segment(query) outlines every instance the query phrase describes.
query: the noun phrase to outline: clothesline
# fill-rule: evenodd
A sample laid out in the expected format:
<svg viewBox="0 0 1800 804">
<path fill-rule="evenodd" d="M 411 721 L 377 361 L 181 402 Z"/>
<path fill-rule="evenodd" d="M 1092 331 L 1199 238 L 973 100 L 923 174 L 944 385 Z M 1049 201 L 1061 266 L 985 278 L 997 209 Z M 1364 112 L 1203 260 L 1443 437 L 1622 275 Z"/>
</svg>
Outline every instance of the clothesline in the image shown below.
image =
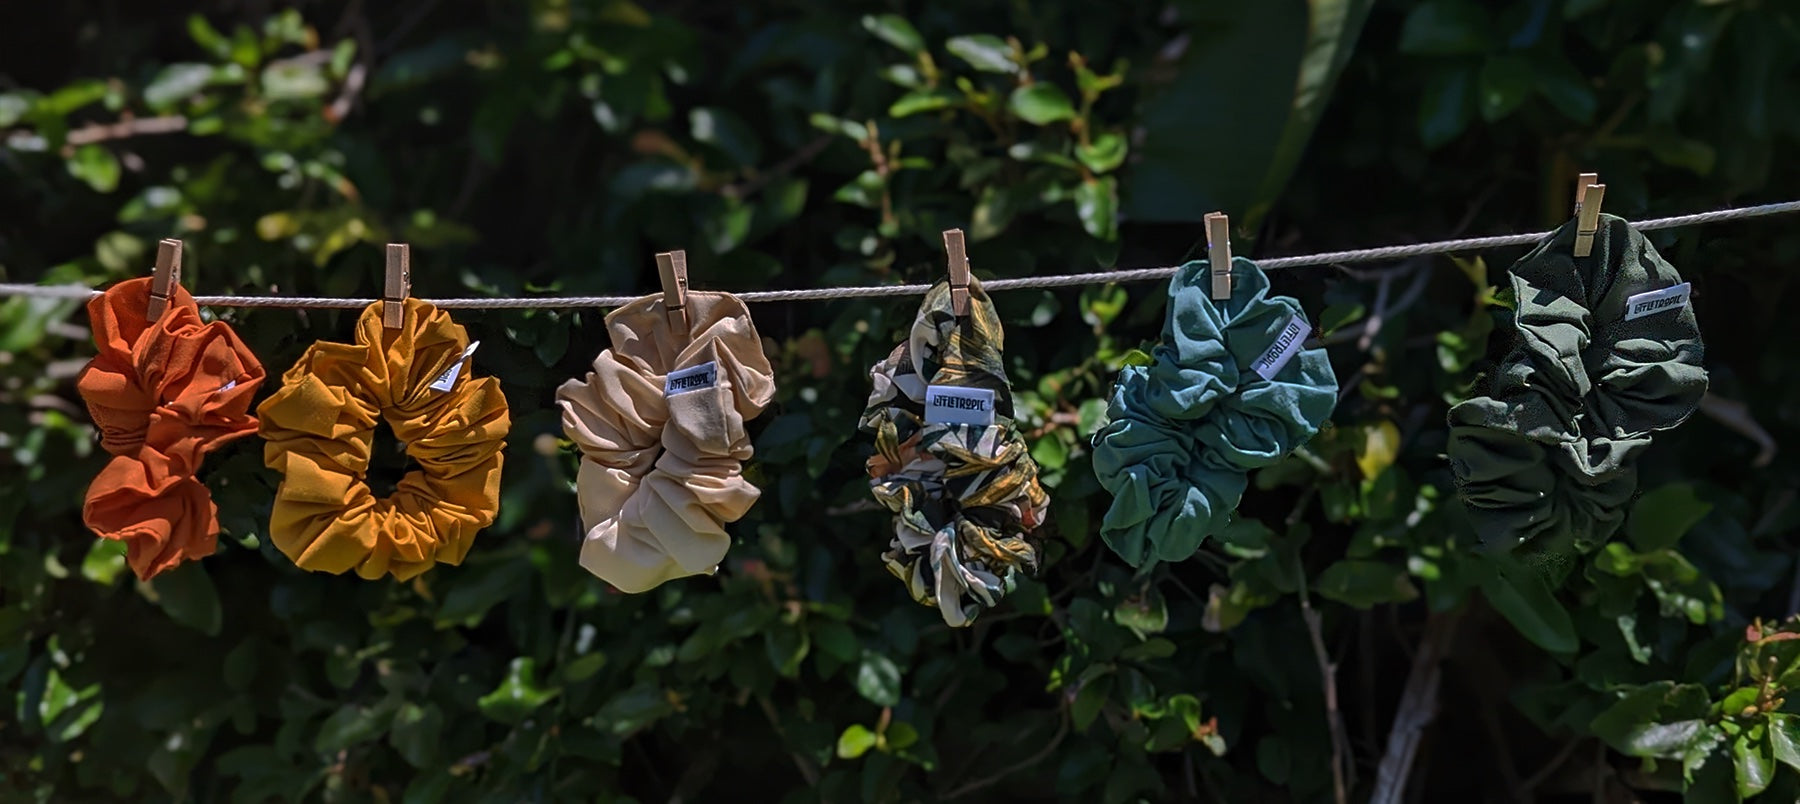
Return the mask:
<svg viewBox="0 0 1800 804">
<path fill-rule="evenodd" d="M 1552 234 L 1551 231 L 1456 239 L 1256 260 L 1263 270 L 1396 260 L 1410 257 L 1533 244 Z M 987 291 L 1046 288 L 1166 279 L 1176 272 L 1177 266 L 1060 275 L 987 280 L 980 284 Z M 631 296 L 522 297 L 423 299 L 441 309 L 550 309 L 618 307 L 640 297 Z M 743 292 L 734 295 L 745 302 L 815 301 L 856 298 L 923 296 L 932 286 L 928 284 L 894 285 Z M 269 296 L 194 296 L 200 307 L 360 309 L 379 299 Z M 1799 200 L 1631 222 L 1633 229 L 1648 231 L 1800 212 Z M 87 299 L 101 292 L 84 286 L 13 284 L 0 283 L 0 296 Z"/>
</svg>

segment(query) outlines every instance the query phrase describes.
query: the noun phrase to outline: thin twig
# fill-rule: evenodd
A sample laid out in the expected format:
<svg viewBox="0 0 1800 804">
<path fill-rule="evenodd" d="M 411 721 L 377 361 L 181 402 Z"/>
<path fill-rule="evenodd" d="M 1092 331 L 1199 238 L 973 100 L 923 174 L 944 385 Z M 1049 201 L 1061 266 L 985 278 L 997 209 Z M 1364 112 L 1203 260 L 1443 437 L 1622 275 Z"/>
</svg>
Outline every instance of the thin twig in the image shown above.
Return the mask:
<svg viewBox="0 0 1800 804">
<path fill-rule="evenodd" d="M 951 800 L 988 787 L 1019 771 L 1037 765 L 1050 755 L 1058 747 L 1069 732 L 1070 719 L 1065 711 L 1061 718 L 1057 732 L 1053 737 L 1040 751 L 1021 761 L 1013 764 L 990 776 L 966 784 L 940 797 L 940 800 Z"/>
<path fill-rule="evenodd" d="M 1345 770 L 1350 748 L 1345 726 L 1339 707 L 1335 664 L 1331 661 L 1322 637 L 1321 617 L 1311 605 L 1307 595 L 1300 596 L 1302 613 L 1318 665 L 1324 692 L 1326 711 L 1332 746 L 1331 770 L 1336 804 L 1348 804 L 1348 790 L 1345 779 Z"/>
<path fill-rule="evenodd" d="M 1575 754 L 1582 744 L 1583 740 L 1573 740 L 1565 745 L 1545 765 L 1521 782 L 1521 786 L 1525 795 L 1530 796 L 1531 792 L 1549 780 L 1554 773 Z"/>
<path fill-rule="evenodd" d="M 65 143 L 72 147 L 145 135 L 176 133 L 186 130 L 189 122 L 185 116 L 173 115 L 144 118 L 131 118 L 108 124 L 94 123 L 69 131 L 65 138 Z"/>
<path fill-rule="evenodd" d="M 832 135 L 826 133 L 809 142 L 781 162 L 747 180 L 727 185 L 720 190 L 720 194 L 734 200 L 740 200 L 754 194 L 776 179 L 793 171 L 815 159 L 829 146 L 833 139 Z"/>
<path fill-rule="evenodd" d="M 1452 641 L 1462 610 L 1457 609 L 1446 613 L 1432 613 L 1427 620 L 1423 636 L 1416 652 L 1388 740 L 1386 751 L 1378 768 L 1375 791 L 1369 804 L 1402 804 L 1406 788 L 1425 728 L 1435 719 L 1442 676 L 1440 664 Z"/>
</svg>

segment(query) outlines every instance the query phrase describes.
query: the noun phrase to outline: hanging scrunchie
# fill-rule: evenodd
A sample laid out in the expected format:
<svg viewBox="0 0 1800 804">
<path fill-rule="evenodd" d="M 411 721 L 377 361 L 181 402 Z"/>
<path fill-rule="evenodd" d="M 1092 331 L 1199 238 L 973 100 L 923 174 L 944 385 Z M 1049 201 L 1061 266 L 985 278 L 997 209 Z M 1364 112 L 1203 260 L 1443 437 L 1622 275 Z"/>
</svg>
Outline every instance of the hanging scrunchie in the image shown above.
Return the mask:
<svg viewBox="0 0 1800 804">
<path fill-rule="evenodd" d="M 113 456 L 88 488 L 83 511 L 83 522 L 99 536 L 127 543 L 127 562 L 138 578 L 146 580 L 187 560 L 197 560 L 216 552 L 217 509 L 206 486 L 194 476 L 206 455 L 227 442 L 255 433 L 258 422 L 248 415 L 252 395 L 265 377 L 262 366 L 225 321 L 203 322 L 191 296 L 179 287 L 159 321 L 147 321 L 150 278 L 122 281 L 87 303 L 98 353 L 78 377 L 77 388 L 102 436 L 102 447 Z"/>
<path fill-rule="evenodd" d="M 1590 257 L 1572 256 L 1577 222 L 1567 223 L 1509 269 L 1516 304 L 1516 345 L 1493 373 L 1489 392 L 1454 405 L 1449 412 L 1450 436 L 1446 449 L 1463 501 L 1479 515 L 1472 518 L 1484 544 L 1506 550 L 1529 542 L 1530 552 L 1588 552 L 1618 529 L 1636 487 L 1636 462 L 1656 431 L 1677 427 L 1697 409 L 1708 384 L 1699 329 L 1688 299 L 1688 286 L 1642 235 L 1618 217 L 1603 214 Z"/>
<path fill-rule="evenodd" d="M 384 329 L 381 302 L 368 306 L 358 319 L 355 344 L 315 342 L 283 376 L 283 386 L 259 406 L 266 465 L 282 474 L 271 516 L 271 537 L 277 548 L 303 569 L 339 574 L 352 570 L 367 580 L 390 574 L 401 581 L 413 578 L 438 563 L 459 564 L 479 530 L 492 523 L 498 511 L 503 442 L 510 426 L 507 404 L 496 379 L 471 377 L 466 364 L 473 351 L 463 328 L 431 304 L 409 297 L 402 328 Z M 390 497 L 376 498 L 366 483 L 375 426 L 383 418 L 418 468 L 405 474 Z"/>
<path fill-rule="evenodd" d="M 1236 257 L 1232 298 L 1216 303 L 1211 297 L 1211 272 L 1206 260 L 1184 264 L 1172 278 L 1162 342 L 1153 349 L 1153 363 L 1123 368 L 1109 400 L 1108 421 L 1093 437 L 1093 466 L 1102 485 L 1115 496 L 1100 527 L 1105 542 L 1131 566 L 1186 560 L 1205 540 L 1226 525 L 1247 486 L 1247 472 L 1276 462 L 1312 438 L 1335 407 L 1337 384 L 1324 349 L 1303 346 L 1312 329 L 1295 299 L 1270 296 L 1267 276 L 1250 260 Z"/>
<path fill-rule="evenodd" d="M 730 293 L 687 292 L 688 331 L 671 324 L 660 296 L 643 297 L 616 309 L 605 318 L 612 347 L 601 352 L 585 380 L 569 380 L 556 392 L 565 434 L 576 443 L 582 455 L 577 477 L 578 500 L 586 536 L 579 555 L 582 567 L 624 592 L 643 592 L 671 579 L 714 572 L 731 544 L 723 526 L 744 516 L 761 494 L 742 474 L 742 465 L 754 452 L 745 427 L 773 399 L 773 372 L 745 305 Z"/>
<path fill-rule="evenodd" d="M 1037 480 L 1037 467 L 1014 423 L 1011 393 L 1001 357 L 1003 334 L 995 309 L 978 282 L 971 280 L 968 315 L 955 315 L 948 282 L 933 287 L 923 301 L 908 338 L 871 369 L 873 388 L 859 428 L 874 437 L 876 452 L 867 462 L 873 497 L 894 514 L 894 534 L 883 562 L 919 603 L 936 606 L 949 626 L 964 626 L 1014 588 L 1019 572 L 1036 573 L 1039 554 L 1030 534 L 1044 519 L 1049 497 Z"/>
</svg>

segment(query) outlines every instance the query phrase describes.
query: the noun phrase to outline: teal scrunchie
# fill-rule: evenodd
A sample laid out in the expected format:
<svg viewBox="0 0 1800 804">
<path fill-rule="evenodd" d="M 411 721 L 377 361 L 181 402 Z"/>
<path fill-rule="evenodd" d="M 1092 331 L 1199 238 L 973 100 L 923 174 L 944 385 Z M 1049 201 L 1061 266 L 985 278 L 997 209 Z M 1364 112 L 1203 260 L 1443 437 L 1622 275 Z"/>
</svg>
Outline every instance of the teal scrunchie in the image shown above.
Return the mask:
<svg viewBox="0 0 1800 804">
<path fill-rule="evenodd" d="M 1565 553 L 1592 550 L 1618 529 L 1636 487 L 1636 459 L 1651 444 L 1651 433 L 1678 425 L 1696 411 L 1708 385 L 1699 330 L 1691 306 L 1674 293 L 1683 280 L 1643 236 L 1618 217 L 1604 215 L 1589 257 L 1573 257 L 1576 222 L 1570 221 L 1510 268 L 1511 284 L 1517 301 L 1515 346 L 1494 372 L 1489 392 L 1451 407 L 1447 451 L 1461 497 L 1472 511 L 1477 534 L 1490 548 L 1509 549 L 1528 542 L 1532 552 Z"/>
<path fill-rule="evenodd" d="M 1121 370 L 1108 406 L 1109 421 L 1093 438 L 1093 463 L 1100 483 L 1115 496 L 1100 529 L 1107 544 L 1132 566 L 1190 558 L 1207 536 L 1224 527 L 1246 488 L 1248 471 L 1272 464 L 1313 437 L 1336 405 L 1337 383 L 1324 350 L 1302 346 L 1312 329 L 1295 299 L 1270 296 L 1267 276 L 1250 259 L 1233 259 L 1234 292 L 1228 301 L 1211 300 L 1211 269 L 1206 261 L 1187 262 L 1173 276 L 1162 342 L 1153 351 L 1154 363 Z"/>
</svg>

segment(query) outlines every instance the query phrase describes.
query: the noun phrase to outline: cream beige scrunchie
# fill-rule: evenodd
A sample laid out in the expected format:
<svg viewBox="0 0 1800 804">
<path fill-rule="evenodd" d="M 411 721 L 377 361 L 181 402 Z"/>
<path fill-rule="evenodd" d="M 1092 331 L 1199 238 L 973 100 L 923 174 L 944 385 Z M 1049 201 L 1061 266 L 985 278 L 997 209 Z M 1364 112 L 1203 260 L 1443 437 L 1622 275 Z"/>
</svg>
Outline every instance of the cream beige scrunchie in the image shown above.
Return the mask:
<svg viewBox="0 0 1800 804">
<path fill-rule="evenodd" d="M 742 476 L 742 464 L 754 451 L 744 426 L 768 405 L 774 393 L 772 370 L 745 305 L 729 293 L 688 292 L 689 339 L 672 328 L 659 295 L 640 298 L 611 312 L 605 319 L 612 346 L 598 356 L 585 380 L 570 380 L 556 392 L 565 432 L 583 453 L 576 484 L 585 535 L 580 565 L 624 592 L 643 592 L 674 578 L 713 572 L 731 543 L 723 524 L 741 519 L 761 493 Z"/>
</svg>

